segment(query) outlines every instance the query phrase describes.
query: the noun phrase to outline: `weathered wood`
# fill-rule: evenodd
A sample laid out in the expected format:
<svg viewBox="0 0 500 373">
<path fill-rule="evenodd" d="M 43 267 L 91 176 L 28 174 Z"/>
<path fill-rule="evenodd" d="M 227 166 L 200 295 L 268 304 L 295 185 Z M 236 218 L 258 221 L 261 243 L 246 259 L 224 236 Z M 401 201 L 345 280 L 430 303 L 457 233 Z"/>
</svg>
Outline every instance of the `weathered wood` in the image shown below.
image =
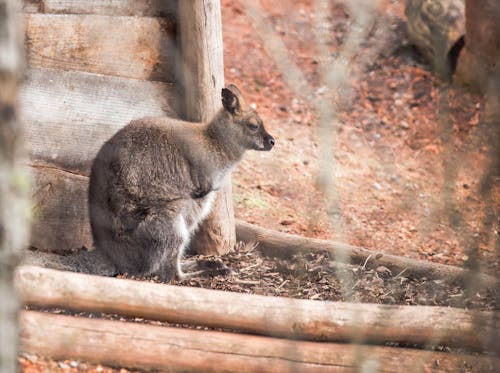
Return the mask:
<svg viewBox="0 0 500 373">
<path fill-rule="evenodd" d="M 385 266 L 394 273 L 398 273 L 404 270 L 405 276 L 424 277 L 431 279 L 441 279 L 451 283 L 470 284 L 475 282 L 482 286 L 493 288 L 499 283 L 495 277 L 483 274 L 474 274 L 467 270 L 462 268 L 387 254 L 338 242 L 303 237 L 262 228 L 242 221 L 236 221 L 236 233 L 238 241 L 259 243 L 257 248 L 265 254 L 283 257 L 288 257 L 294 254 L 302 252 L 322 250 L 330 252 L 337 258 L 343 258 L 349 262 L 358 264 L 366 262 L 368 268 L 380 266 Z"/>
<path fill-rule="evenodd" d="M 184 117 L 191 121 L 209 121 L 221 106 L 221 90 L 224 85 L 223 55 L 220 0 L 192 0 L 179 2 L 178 17 L 181 57 L 181 78 L 184 89 L 185 104 L 184 111 Z M 201 254 L 221 254 L 230 251 L 235 245 L 234 216 L 230 179 L 227 184 L 218 192 L 211 213 L 201 225 L 192 241 L 192 250 Z"/>
<path fill-rule="evenodd" d="M 491 312 L 476 312 L 453 308 L 422 306 L 394 306 L 337 302 L 323 302 L 245 294 L 177 286 L 173 286 L 65 272 L 24 265 L 17 270 L 16 285 L 25 304 L 46 307 L 55 307 L 79 311 L 111 313 L 154 320 L 235 330 L 278 337 L 322 341 L 379 343 L 396 342 L 424 345 L 438 345 L 456 346 L 473 350 L 484 350 L 488 348 L 488 340 L 496 334 L 495 318 L 499 316 Z"/>
<path fill-rule="evenodd" d="M 420 369 L 424 371 L 457 372 L 466 368 L 472 371 L 493 372 L 499 362 L 497 358 L 450 354 L 439 352 L 371 346 L 295 341 L 212 331 L 201 331 L 104 320 L 80 318 L 27 311 L 23 311 L 20 318 L 21 331 L 21 348 L 26 352 L 63 359 L 72 358 L 118 366 L 142 369 L 156 369 L 172 371 L 227 372 L 306 372 L 359 371 L 368 366 L 383 367 L 383 372 L 397 372 Z"/>
<path fill-rule="evenodd" d="M 27 50 L 30 66 L 35 67 L 45 67 L 66 70 L 74 70 L 139 79 L 146 79 L 170 82 L 174 82 L 174 61 L 175 57 L 174 28 L 174 22 L 160 18 L 115 16 L 83 15 L 26 14 L 25 18 Z"/>
<path fill-rule="evenodd" d="M 184 115 L 187 120 L 205 122 L 211 119 L 221 106 L 221 90 L 224 86 L 223 55 L 220 0 L 192 0 L 179 3 L 179 31 L 182 68 L 182 81 L 185 93 L 185 108 Z"/>
<path fill-rule="evenodd" d="M 33 218 L 30 245 L 43 250 L 62 253 L 85 247 L 91 249 L 93 244 L 88 216 L 88 177 L 70 173 L 51 167 L 37 166 L 31 168 L 34 180 L 33 193 Z"/>
<path fill-rule="evenodd" d="M 454 71 L 457 61 L 458 54 L 463 46 L 463 38 L 465 34 L 465 23 L 464 0 L 406 0 L 406 4 L 405 13 L 407 17 L 407 30 L 410 39 L 437 72 L 444 77 L 449 78 Z"/>
<path fill-rule="evenodd" d="M 66 72 L 41 68 L 30 70 L 21 93 L 21 118 L 27 125 L 27 138 L 32 162 L 52 163 L 63 169 L 82 174 L 89 174 L 91 164 L 97 152 L 104 142 L 131 120 L 146 116 L 176 116 L 178 97 L 174 84 L 150 82 L 78 72 Z"/>
<path fill-rule="evenodd" d="M 20 3 L 16 0 L 0 0 L 0 372 L 7 373 L 13 373 L 17 371 L 18 332 L 17 314 L 19 309 L 17 294 L 14 288 L 14 271 L 20 259 L 29 234 L 27 210 L 28 200 L 28 187 L 29 183 L 22 161 L 24 157 L 23 144 L 23 124 L 18 118 L 17 97 L 24 64 L 22 49 L 22 33 L 20 29 L 18 16 Z"/>
<path fill-rule="evenodd" d="M 174 20 L 177 12 L 178 0 L 83 0 L 25 0 L 23 3 L 23 11 L 29 13 L 80 14 L 94 14 L 116 16 L 151 16 L 162 17 Z"/>
</svg>

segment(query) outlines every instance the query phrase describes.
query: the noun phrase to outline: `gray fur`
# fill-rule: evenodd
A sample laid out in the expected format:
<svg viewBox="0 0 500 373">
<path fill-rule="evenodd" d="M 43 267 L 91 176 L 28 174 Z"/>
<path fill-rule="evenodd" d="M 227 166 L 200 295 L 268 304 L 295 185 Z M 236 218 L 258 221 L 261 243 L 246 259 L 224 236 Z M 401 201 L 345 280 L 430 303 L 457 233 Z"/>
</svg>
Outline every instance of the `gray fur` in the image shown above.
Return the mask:
<svg viewBox="0 0 500 373">
<path fill-rule="evenodd" d="M 185 122 L 168 118 L 146 118 L 133 121 L 117 133 L 101 147 L 92 166 L 89 187 L 89 211 L 95 250 L 87 253 L 79 253 L 77 257 L 65 260 L 71 270 L 106 275 L 126 272 L 132 275 L 157 275 L 161 280 L 168 281 L 175 277 L 182 278 L 188 276 L 182 270 L 180 262 L 190 237 L 210 210 L 207 205 L 214 199 L 214 191 L 220 188 L 227 177 L 241 159 L 246 149 L 270 150 L 274 144 L 274 138 L 267 133 L 257 112 L 246 106 L 240 91 L 232 84 L 222 90 L 223 107 L 208 124 Z M 221 262 L 219 270 L 228 269 Z M 214 265 L 206 265 L 211 270 L 215 270 Z"/>
</svg>

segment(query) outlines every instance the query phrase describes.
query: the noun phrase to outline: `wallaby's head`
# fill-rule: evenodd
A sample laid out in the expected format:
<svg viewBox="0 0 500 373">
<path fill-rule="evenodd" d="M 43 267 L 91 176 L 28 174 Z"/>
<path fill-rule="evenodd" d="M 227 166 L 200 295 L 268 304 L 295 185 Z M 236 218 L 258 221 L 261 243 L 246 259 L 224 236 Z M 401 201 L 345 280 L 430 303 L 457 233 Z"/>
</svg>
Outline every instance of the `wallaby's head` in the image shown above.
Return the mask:
<svg viewBox="0 0 500 373">
<path fill-rule="evenodd" d="M 243 146 L 247 149 L 266 151 L 271 150 L 275 143 L 275 139 L 268 133 L 264 127 L 263 122 L 256 110 L 251 107 L 247 106 L 239 89 L 235 85 L 231 84 L 222 89 L 222 102 L 224 109 L 230 114 L 233 124 L 231 122 L 232 130 L 229 136 L 233 136 Z"/>
</svg>

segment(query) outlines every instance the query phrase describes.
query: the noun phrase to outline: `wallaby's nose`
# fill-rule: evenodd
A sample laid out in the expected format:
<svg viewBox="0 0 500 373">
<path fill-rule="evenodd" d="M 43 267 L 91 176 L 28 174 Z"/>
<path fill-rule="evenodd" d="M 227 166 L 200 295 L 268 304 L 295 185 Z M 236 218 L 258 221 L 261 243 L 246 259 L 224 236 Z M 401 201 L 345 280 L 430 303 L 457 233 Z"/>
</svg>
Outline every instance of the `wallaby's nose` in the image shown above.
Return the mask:
<svg viewBox="0 0 500 373">
<path fill-rule="evenodd" d="M 265 139 L 265 146 L 266 150 L 271 150 L 272 148 L 275 144 L 275 139 L 271 136 L 267 136 Z"/>
</svg>

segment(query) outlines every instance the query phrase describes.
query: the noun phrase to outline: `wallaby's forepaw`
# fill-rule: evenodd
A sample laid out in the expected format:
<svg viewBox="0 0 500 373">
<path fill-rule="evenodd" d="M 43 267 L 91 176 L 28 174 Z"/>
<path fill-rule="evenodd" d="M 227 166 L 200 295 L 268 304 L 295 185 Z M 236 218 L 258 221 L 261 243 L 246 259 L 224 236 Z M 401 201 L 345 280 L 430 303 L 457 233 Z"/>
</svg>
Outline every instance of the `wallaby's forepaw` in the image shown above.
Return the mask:
<svg viewBox="0 0 500 373">
<path fill-rule="evenodd" d="M 212 191 L 211 189 L 203 189 L 199 188 L 201 189 L 197 189 L 191 194 L 192 198 L 196 199 L 200 199 L 204 197 Z"/>
</svg>

